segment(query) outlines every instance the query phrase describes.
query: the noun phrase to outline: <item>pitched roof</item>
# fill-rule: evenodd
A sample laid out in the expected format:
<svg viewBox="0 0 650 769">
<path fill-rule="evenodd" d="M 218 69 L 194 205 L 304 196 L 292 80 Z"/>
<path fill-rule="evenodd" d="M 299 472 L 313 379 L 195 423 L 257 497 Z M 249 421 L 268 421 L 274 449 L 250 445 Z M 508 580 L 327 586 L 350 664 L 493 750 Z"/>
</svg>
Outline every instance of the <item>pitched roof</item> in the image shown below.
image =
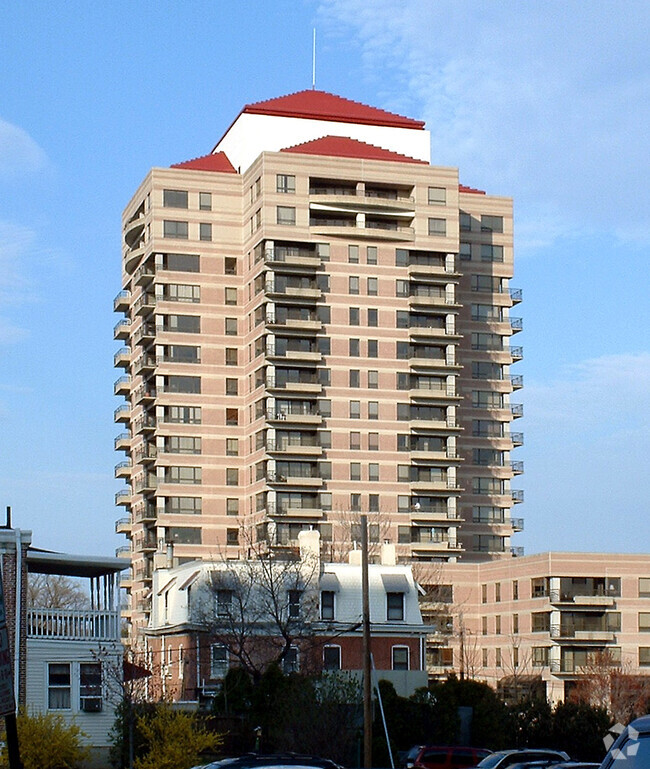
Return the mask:
<svg viewBox="0 0 650 769">
<path fill-rule="evenodd" d="M 479 189 L 466 186 L 459 183 L 459 193 L 467 193 L 484 195 L 487 193 L 484 191 Z"/>
<path fill-rule="evenodd" d="M 290 147 L 282 149 L 281 152 L 354 158 L 362 159 L 404 162 L 429 165 L 425 161 L 413 158 L 379 147 L 346 137 L 334 136 L 326 136 L 321 138 Z"/>
<path fill-rule="evenodd" d="M 217 152 L 179 163 L 172 164 L 170 168 L 180 168 L 192 170 L 197 170 L 218 172 L 227 173 L 236 173 L 236 171 L 230 162 L 227 156 L 222 152 Z"/>
<path fill-rule="evenodd" d="M 245 105 L 242 112 L 247 113 L 313 119 L 415 129 L 424 130 L 424 122 L 376 108 L 326 92 L 313 89 L 308 89 L 276 98 Z"/>
</svg>

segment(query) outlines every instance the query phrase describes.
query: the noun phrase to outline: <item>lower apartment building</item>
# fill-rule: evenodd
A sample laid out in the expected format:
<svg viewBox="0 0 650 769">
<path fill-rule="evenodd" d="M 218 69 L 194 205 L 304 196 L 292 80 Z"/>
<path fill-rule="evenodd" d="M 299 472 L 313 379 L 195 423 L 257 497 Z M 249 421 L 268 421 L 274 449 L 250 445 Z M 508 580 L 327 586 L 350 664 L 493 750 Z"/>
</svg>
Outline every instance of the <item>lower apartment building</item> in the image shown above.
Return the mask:
<svg viewBox="0 0 650 769">
<path fill-rule="evenodd" d="M 503 561 L 475 564 L 445 564 L 415 576 L 423 587 L 421 607 L 425 622 L 435 627 L 435 632 L 428 635 L 427 669 L 431 678 L 444 678 L 451 672 L 484 681 L 508 694 L 510 690 L 528 688 L 544 695 L 552 701 L 563 700 L 582 677 L 592 675 L 611 666 L 633 675 L 650 675 L 650 555 L 550 552 Z"/>
</svg>

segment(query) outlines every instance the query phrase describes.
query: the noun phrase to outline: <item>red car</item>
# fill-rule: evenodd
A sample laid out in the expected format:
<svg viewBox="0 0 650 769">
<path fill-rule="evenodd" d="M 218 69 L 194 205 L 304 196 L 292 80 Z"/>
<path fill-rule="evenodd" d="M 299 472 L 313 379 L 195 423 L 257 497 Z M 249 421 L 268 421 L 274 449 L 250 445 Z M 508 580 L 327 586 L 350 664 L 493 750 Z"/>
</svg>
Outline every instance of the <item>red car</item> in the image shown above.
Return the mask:
<svg viewBox="0 0 650 769">
<path fill-rule="evenodd" d="M 450 746 L 425 746 L 420 749 L 411 766 L 415 769 L 465 769 L 476 766 L 481 760 L 491 754 L 491 750 L 470 747 Z"/>
</svg>

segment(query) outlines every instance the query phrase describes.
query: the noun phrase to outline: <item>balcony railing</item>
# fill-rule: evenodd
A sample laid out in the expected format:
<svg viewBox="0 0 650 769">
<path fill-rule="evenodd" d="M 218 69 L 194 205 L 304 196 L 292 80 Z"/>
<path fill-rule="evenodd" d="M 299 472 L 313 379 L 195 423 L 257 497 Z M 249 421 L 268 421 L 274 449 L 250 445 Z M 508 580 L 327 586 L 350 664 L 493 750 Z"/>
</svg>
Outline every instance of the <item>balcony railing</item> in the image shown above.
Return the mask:
<svg viewBox="0 0 650 769">
<path fill-rule="evenodd" d="M 118 611 L 108 611 L 90 610 L 76 611 L 68 609 L 35 609 L 27 609 L 27 636 L 33 638 L 46 638 L 66 640 L 118 640 L 120 636 L 120 620 Z"/>
<path fill-rule="evenodd" d="M 517 418 L 522 417 L 524 413 L 523 404 L 510 404 L 510 410 L 513 418 Z"/>
<path fill-rule="evenodd" d="M 516 288 L 509 288 L 509 292 L 511 300 L 514 304 L 518 303 L 522 301 L 522 289 Z"/>
<path fill-rule="evenodd" d="M 510 354 L 514 362 L 523 359 L 523 346 L 515 346 L 509 348 Z"/>
<path fill-rule="evenodd" d="M 523 330 L 523 319 L 520 317 L 512 317 L 512 315 L 509 319 L 511 328 L 514 333 L 519 332 Z"/>
<path fill-rule="evenodd" d="M 514 446 L 522 446 L 524 443 L 524 436 L 523 432 L 510 432 L 510 438 Z"/>
<path fill-rule="evenodd" d="M 521 389 L 523 386 L 523 375 L 509 375 L 509 379 L 513 389 Z"/>
<path fill-rule="evenodd" d="M 122 311 L 128 308 L 130 302 L 131 292 L 127 290 L 121 290 L 116 296 L 114 300 L 114 311 Z"/>
<path fill-rule="evenodd" d="M 524 547 L 518 546 L 511 546 L 510 549 L 511 554 L 515 557 L 520 557 L 524 556 Z"/>
<path fill-rule="evenodd" d="M 511 518 L 511 524 L 514 531 L 519 532 L 524 530 L 524 517 L 517 517 L 515 518 Z"/>
<path fill-rule="evenodd" d="M 520 503 L 524 501 L 524 491 L 522 490 L 511 490 L 511 497 L 513 502 L 516 503 Z"/>
</svg>

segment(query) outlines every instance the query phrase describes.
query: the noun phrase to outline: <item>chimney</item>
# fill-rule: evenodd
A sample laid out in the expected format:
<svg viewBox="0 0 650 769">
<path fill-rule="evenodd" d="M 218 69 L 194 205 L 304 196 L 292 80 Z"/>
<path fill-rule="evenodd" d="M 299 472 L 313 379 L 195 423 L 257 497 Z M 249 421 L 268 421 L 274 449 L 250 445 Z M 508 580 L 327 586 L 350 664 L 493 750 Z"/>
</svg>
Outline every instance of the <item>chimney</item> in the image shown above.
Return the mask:
<svg viewBox="0 0 650 769">
<path fill-rule="evenodd" d="M 396 554 L 395 545 L 388 542 L 384 542 L 381 546 L 381 565 L 392 566 L 396 565 Z"/>
</svg>

